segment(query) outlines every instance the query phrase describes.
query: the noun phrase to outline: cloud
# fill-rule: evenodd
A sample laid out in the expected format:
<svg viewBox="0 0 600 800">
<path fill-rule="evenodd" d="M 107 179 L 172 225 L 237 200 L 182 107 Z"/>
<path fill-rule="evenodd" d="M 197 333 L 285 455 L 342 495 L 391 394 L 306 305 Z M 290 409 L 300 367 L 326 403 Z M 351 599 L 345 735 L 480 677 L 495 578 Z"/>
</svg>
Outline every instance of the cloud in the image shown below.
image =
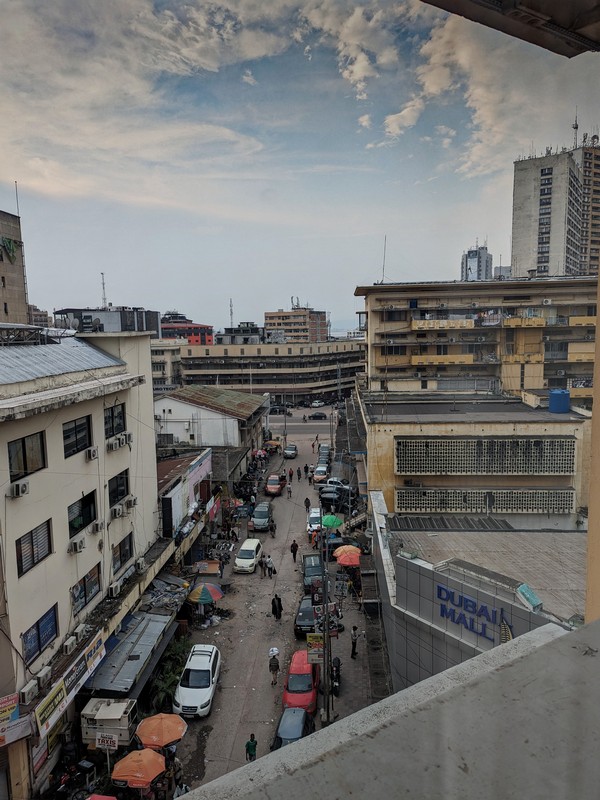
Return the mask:
<svg viewBox="0 0 600 800">
<path fill-rule="evenodd" d="M 425 107 L 425 103 L 423 99 L 419 97 L 413 97 L 404 107 L 401 112 L 386 116 L 384 123 L 384 129 L 387 136 L 392 137 L 397 137 L 403 134 L 405 130 L 415 126 L 419 119 L 422 112 Z"/>
<path fill-rule="evenodd" d="M 371 129 L 372 123 L 371 117 L 369 114 L 365 114 L 359 117 L 358 122 L 360 127 L 366 129 Z"/>
<path fill-rule="evenodd" d="M 253 75 L 251 70 L 249 69 L 248 69 L 244 71 L 242 78 L 243 82 L 253 86 L 257 84 L 257 82 Z"/>
</svg>

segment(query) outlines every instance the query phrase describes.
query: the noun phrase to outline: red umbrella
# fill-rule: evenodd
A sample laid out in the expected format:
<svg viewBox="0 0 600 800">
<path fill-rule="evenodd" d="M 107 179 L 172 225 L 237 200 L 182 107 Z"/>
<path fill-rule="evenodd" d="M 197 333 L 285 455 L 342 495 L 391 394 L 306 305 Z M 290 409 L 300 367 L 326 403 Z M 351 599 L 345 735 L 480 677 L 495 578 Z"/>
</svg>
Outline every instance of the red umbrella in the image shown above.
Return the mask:
<svg viewBox="0 0 600 800">
<path fill-rule="evenodd" d="M 163 756 L 151 749 L 143 749 L 131 752 L 115 764 L 111 775 L 113 782 L 117 785 L 123 785 L 133 788 L 148 788 L 152 782 L 165 770 L 165 760 Z"/>
<path fill-rule="evenodd" d="M 180 741 L 187 730 L 188 725 L 178 714 L 166 714 L 162 713 L 145 718 L 136 728 L 136 734 L 143 746 L 151 749 L 158 750 Z"/>
<path fill-rule="evenodd" d="M 342 553 L 337 559 L 337 563 L 342 566 L 354 567 L 358 567 L 360 564 L 360 554 L 356 553 Z"/>
</svg>

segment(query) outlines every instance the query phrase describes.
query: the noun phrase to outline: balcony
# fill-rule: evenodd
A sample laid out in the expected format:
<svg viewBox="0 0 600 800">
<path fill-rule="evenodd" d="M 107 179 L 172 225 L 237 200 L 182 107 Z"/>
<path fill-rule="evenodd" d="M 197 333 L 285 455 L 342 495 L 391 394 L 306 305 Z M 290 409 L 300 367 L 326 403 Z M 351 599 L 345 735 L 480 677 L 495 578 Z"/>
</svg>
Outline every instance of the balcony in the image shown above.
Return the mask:
<svg viewBox="0 0 600 800">
<path fill-rule="evenodd" d="M 475 325 L 475 319 L 458 318 L 456 319 L 415 319 L 411 320 L 411 330 L 415 331 L 438 330 L 474 329 Z"/>
<path fill-rule="evenodd" d="M 596 327 L 596 316 L 573 316 L 568 318 L 568 324 L 573 327 Z"/>
<path fill-rule="evenodd" d="M 545 327 L 547 322 L 546 318 L 543 317 L 516 316 L 512 317 L 504 318 L 503 325 L 505 327 L 511 328 L 520 327 Z"/>
<path fill-rule="evenodd" d="M 474 363 L 474 354 L 456 353 L 457 354 L 433 355 L 427 355 L 421 354 L 411 356 L 410 362 L 412 366 L 443 365 L 451 364 L 466 365 L 470 365 Z"/>
<path fill-rule="evenodd" d="M 513 364 L 540 363 L 544 363 L 544 355 L 541 353 L 523 353 L 519 354 L 504 354 L 501 359 L 504 364 Z"/>
</svg>

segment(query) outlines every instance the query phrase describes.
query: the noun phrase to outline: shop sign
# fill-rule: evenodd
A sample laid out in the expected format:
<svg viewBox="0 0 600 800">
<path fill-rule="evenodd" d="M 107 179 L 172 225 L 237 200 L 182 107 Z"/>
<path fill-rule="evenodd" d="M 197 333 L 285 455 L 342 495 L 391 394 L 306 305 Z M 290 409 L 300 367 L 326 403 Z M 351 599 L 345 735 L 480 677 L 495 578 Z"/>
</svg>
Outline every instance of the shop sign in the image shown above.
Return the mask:
<svg viewBox="0 0 600 800">
<path fill-rule="evenodd" d="M 307 660 L 309 664 L 318 663 L 322 664 L 324 660 L 324 637 L 322 633 L 307 633 L 306 637 L 307 647 Z"/>
<path fill-rule="evenodd" d="M 10 720 L 15 720 L 19 718 L 19 696 L 17 692 L 0 698 L 0 722 L 4 722 Z"/>
<path fill-rule="evenodd" d="M 114 734 L 100 732 L 96 732 L 96 748 L 104 750 L 113 751 L 118 749 L 118 736 Z"/>
<path fill-rule="evenodd" d="M 49 731 L 62 715 L 66 709 L 68 704 L 66 687 L 62 679 L 52 689 L 43 701 L 36 707 L 34 712 L 40 735 L 45 737 Z"/>
<path fill-rule="evenodd" d="M 440 602 L 440 615 L 442 619 L 446 619 L 455 624 L 463 627 L 467 630 L 493 643 L 495 642 L 493 631 L 487 625 L 497 625 L 505 620 L 503 608 L 497 609 L 484 604 L 479 604 L 476 599 L 453 590 L 443 585 L 437 584 L 437 598 Z"/>
<path fill-rule="evenodd" d="M 0 720 L 0 748 L 18 740 L 28 737 L 33 733 L 32 726 L 31 716 L 27 715 L 18 719 L 12 720 Z"/>
</svg>

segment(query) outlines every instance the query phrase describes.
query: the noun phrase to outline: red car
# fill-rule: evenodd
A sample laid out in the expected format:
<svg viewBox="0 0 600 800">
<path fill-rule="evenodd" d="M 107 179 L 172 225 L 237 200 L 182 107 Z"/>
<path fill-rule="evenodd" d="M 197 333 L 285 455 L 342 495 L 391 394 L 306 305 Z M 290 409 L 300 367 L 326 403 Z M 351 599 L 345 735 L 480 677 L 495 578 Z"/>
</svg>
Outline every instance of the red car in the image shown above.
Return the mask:
<svg viewBox="0 0 600 800">
<path fill-rule="evenodd" d="M 286 707 L 303 708 L 308 714 L 315 715 L 317 708 L 317 701 L 319 685 L 319 664 L 309 664 L 307 649 L 295 651 L 292 657 L 288 674 L 284 687 L 282 699 L 282 705 L 285 710 Z"/>
<path fill-rule="evenodd" d="M 272 496 L 277 496 L 281 495 L 283 489 L 286 484 L 284 479 L 282 483 L 282 476 L 275 474 L 271 474 L 267 479 L 264 490 L 264 494 Z"/>
</svg>

